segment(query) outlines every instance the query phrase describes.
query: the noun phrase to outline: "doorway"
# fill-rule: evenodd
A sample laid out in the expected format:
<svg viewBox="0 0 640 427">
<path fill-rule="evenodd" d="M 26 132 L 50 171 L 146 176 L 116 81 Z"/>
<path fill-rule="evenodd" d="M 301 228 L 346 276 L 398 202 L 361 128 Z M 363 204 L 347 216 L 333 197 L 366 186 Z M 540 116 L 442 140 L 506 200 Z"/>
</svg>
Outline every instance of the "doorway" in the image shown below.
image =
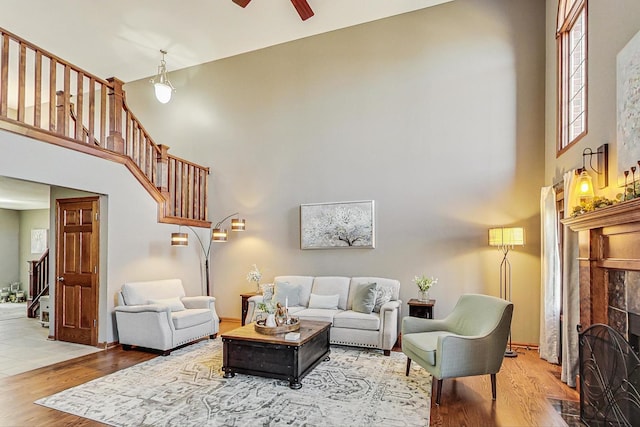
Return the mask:
<svg viewBox="0 0 640 427">
<path fill-rule="evenodd" d="M 94 346 L 98 345 L 99 255 L 99 197 L 84 197 L 83 198 L 61 199 L 56 200 L 56 253 L 55 296 L 55 336 L 57 340 Z"/>
</svg>

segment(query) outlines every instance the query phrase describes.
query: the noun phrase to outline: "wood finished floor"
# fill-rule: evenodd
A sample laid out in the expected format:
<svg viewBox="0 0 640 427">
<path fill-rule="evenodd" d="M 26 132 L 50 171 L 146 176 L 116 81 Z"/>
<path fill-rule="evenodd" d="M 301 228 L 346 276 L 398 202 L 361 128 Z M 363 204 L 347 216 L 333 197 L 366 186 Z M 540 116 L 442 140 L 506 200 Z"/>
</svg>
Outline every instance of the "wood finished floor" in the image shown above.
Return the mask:
<svg viewBox="0 0 640 427">
<path fill-rule="evenodd" d="M 489 376 L 445 380 L 442 393 L 442 405 L 431 404 L 431 426 L 565 426 L 566 424 L 547 399 L 579 400 L 577 392 L 559 381 L 560 368 L 539 359 L 536 350 L 520 350 L 517 358 L 505 359 L 501 370 L 497 377 L 497 401 L 491 401 L 491 388 Z M 111 350 L 99 352 L 21 374 L 0 379 L 0 426 L 22 427 L 43 426 L 98 426 L 103 424 L 36 405 L 34 401 L 40 398 L 159 356 L 141 351 L 124 351 L 118 347 Z M 225 320 L 220 325 L 221 333 L 239 327 L 239 322 Z"/>
</svg>

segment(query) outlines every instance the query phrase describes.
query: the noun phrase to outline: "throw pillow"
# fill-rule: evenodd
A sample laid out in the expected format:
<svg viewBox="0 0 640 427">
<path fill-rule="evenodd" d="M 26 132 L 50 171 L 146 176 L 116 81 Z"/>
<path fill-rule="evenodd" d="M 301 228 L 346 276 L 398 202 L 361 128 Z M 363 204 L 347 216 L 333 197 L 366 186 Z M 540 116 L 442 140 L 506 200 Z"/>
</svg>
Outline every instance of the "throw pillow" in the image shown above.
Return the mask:
<svg viewBox="0 0 640 427">
<path fill-rule="evenodd" d="M 287 302 L 289 307 L 296 306 L 300 305 L 299 298 L 299 286 L 295 284 L 291 284 L 288 282 L 276 282 L 275 285 L 274 302 L 280 302 L 284 306 Z"/>
<path fill-rule="evenodd" d="M 334 295 L 320 295 L 311 293 L 309 303 L 309 308 L 322 309 L 334 309 L 334 310 L 338 308 L 339 298 L 340 297 L 338 294 Z"/>
<path fill-rule="evenodd" d="M 362 283 L 357 285 L 354 295 L 352 303 L 352 310 L 361 313 L 370 314 L 374 308 L 377 294 L 377 283 Z"/>
<path fill-rule="evenodd" d="M 176 298 L 154 299 L 149 300 L 149 304 L 155 304 L 166 305 L 170 307 L 170 311 L 174 312 L 181 311 L 185 310 L 186 308 L 178 297 L 174 297 Z"/>
<path fill-rule="evenodd" d="M 377 289 L 376 294 L 376 298 L 373 310 L 373 312 L 379 313 L 382 305 L 386 304 L 387 302 L 391 301 L 392 296 L 392 292 L 391 288 L 386 287 L 382 286 Z"/>
</svg>

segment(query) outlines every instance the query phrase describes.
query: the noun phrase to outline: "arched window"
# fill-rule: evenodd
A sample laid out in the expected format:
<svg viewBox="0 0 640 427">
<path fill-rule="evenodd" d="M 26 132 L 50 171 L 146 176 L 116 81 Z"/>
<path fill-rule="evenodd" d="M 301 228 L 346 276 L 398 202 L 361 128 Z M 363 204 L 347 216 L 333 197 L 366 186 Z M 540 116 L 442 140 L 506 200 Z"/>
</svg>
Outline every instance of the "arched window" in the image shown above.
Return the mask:
<svg viewBox="0 0 640 427">
<path fill-rule="evenodd" d="M 559 0 L 558 8 L 556 37 L 558 49 L 558 154 L 560 154 L 587 133 L 587 0 Z"/>
</svg>

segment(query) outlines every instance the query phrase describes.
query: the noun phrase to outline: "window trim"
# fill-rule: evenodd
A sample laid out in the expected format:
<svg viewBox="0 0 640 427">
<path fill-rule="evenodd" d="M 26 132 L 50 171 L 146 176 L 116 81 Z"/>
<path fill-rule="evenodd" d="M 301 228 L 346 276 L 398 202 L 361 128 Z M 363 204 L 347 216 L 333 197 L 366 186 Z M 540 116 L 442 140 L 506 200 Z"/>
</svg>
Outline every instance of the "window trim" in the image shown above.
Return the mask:
<svg viewBox="0 0 640 427">
<path fill-rule="evenodd" d="M 557 95 L 556 100 L 557 122 L 556 130 L 557 138 L 557 157 L 564 153 L 586 135 L 588 131 L 588 13 L 587 0 L 559 0 L 558 7 L 556 39 L 557 49 Z M 569 125 L 568 120 L 569 110 L 568 97 L 569 99 L 568 62 L 569 54 L 566 50 L 569 46 L 570 32 L 583 12 L 584 14 L 584 77 L 584 105 L 583 109 L 584 119 L 584 130 L 569 141 Z"/>
</svg>

